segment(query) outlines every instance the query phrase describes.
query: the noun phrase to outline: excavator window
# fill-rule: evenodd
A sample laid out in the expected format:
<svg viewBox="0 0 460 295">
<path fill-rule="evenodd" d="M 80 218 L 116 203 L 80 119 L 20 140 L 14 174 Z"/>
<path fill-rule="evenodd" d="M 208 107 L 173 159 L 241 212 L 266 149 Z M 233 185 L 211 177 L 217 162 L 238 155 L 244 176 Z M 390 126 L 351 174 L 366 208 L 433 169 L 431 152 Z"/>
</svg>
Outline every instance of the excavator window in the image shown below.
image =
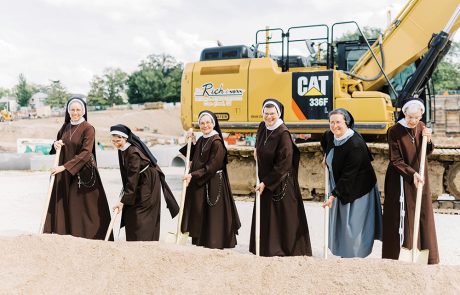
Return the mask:
<svg viewBox="0 0 460 295">
<path fill-rule="evenodd" d="M 367 46 L 365 42 L 360 40 L 353 41 L 340 41 L 336 43 L 337 51 L 337 58 L 336 56 L 337 68 L 338 70 L 349 71 L 364 53 L 368 50 Z M 375 39 L 368 39 L 371 44 L 375 42 Z"/>
<path fill-rule="evenodd" d="M 394 87 L 395 90 L 399 93 L 403 88 L 405 86 L 409 79 L 416 70 L 416 67 L 415 63 L 412 63 L 403 70 L 396 75 L 391 79 L 390 78 L 391 83 Z M 390 95 L 394 103 L 396 102 L 396 98 L 394 94 L 390 91 Z"/>
</svg>

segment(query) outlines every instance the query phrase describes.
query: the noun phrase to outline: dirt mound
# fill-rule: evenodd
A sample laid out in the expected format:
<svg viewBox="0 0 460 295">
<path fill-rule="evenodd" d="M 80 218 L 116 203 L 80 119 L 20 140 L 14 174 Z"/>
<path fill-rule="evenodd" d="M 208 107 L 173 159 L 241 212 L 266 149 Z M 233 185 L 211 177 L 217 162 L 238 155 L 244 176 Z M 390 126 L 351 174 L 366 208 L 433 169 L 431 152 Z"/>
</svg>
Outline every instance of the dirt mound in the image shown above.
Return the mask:
<svg viewBox="0 0 460 295">
<path fill-rule="evenodd" d="M 143 293 L 164 294 L 341 294 L 383 294 L 387 293 L 408 294 L 460 294 L 460 266 L 423 266 L 377 259 L 352 259 L 326 260 L 308 257 L 272 258 L 262 258 L 247 254 L 240 254 L 230 250 L 221 251 L 189 246 L 179 246 L 156 242 L 113 242 L 93 241 L 67 236 L 45 235 L 29 235 L 10 238 L 0 238 L 0 250 L 3 254 L 0 263 L 2 282 L 0 286 L 0 293 L 43 294 L 139 294 Z"/>
</svg>

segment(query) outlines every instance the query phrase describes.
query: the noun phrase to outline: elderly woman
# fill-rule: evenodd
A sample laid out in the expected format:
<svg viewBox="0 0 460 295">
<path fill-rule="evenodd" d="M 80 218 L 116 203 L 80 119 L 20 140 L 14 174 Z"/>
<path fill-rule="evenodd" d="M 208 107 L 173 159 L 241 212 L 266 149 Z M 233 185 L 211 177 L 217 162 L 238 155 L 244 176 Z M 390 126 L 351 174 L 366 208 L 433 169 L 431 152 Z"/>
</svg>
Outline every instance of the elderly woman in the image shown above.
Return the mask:
<svg viewBox="0 0 460 295">
<path fill-rule="evenodd" d="M 382 222 L 382 212 L 375 172 L 371 164 L 372 156 L 360 134 L 353 130 L 354 120 L 350 113 L 344 109 L 335 109 L 329 113 L 330 131 L 325 132 L 321 141 L 322 148 L 325 153 L 325 160 L 329 173 L 329 190 L 331 194 L 328 199 L 323 205 L 331 207 L 329 222 L 330 226 L 329 233 L 329 247 L 332 254 L 346 258 L 357 257 L 365 257 L 371 254 L 375 238 L 381 240 Z"/>
<path fill-rule="evenodd" d="M 186 191 L 186 196 L 181 228 L 182 232 L 189 232 L 193 244 L 200 246 L 219 249 L 236 247 L 236 235 L 241 225 L 235 203 L 232 194 L 228 178 L 226 166 L 228 162 L 227 157 L 227 152 L 217 118 L 213 112 L 203 111 L 199 114 L 198 121 L 202 135 L 192 147 L 190 156 L 191 160 L 190 173 L 183 177 L 189 184 Z M 180 150 L 185 156 L 186 146 Z"/>
<path fill-rule="evenodd" d="M 399 120 L 397 124 L 389 129 L 387 135 L 389 146 L 389 163 L 385 180 L 385 196 L 383 220 L 383 235 L 382 258 L 398 259 L 401 246 L 412 249 L 412 241 L 417 185 L 423 185 L 420 221 L 419 248 L 429 250 L 428 264 L 439 264 L 439 258 L 436 233 L 427 168 L 423 177 L 419 175 L 420 159 L 423 135 L 428 136 L 427 154 L 432 153 L 434 147 L 431 141 L 431 129 L 427 128 L 420 120 L 425 110 L 423 102 L 418 99 L 410 99 L 403 105 L 402 110 L 404 117 Z"/>
<path fill-rule="evenodd" d="M 298 182 L 298 171 L 300 156 L 300 152 L 292 140 L 290 133 L 283 122 L 284 108 L 280 102 L 274 99 L 268 99 L 263 102 L 262 113 L 264 121 L 260 123 L 257 133 L 256 148 L 254 154 L 257 161 L 260 184 L 255 188 L 261 193 L 260 215 L 260 256 L 281 256 L 312 255 L 308 226 L 307 220 Z M 250 251 L 255 254 L 255 207 L 254 205 L 250 242 Z"/>
<path fill-rule="evenodd" d="M 148 148 L 127 126 L 119 124 L 111 127 L 110 130 L 113 145 L 118 149 L 118 154 L 120 170 L 123 186 L 123 194 L 121 199 L 113 209 L 123 210 L 122 217 L 121 227 L 125 226 L 126 238 L 127 241 L 159 241 L 160 231 L 161 187 L 167 205 L 173 218 L 177 215 L 179 208 L 177 203 L 170 189 L 165 180 L 165 176 L 157 163 L 156 159 L 152 154 Z"/>
<path fill-rule="evenodd" d="M 87 122 L 86 103 L 80 97 L 71 97 L 66 106 L 65 121 L 58 133 L 50 153 L 54 154 L 56 150 L 61 149 L 59 162 L 61 165 L 52 169 L 52 174 L 56 175 L 44 228 L 44 233 L 54 233 L 64 235 L 71 235 L 91 239 L 104 239 L 110 220 L 110 212 L 104 189 L 103 188 L 96 164 L 95 147 L 95 128 Z"/>
</svg>

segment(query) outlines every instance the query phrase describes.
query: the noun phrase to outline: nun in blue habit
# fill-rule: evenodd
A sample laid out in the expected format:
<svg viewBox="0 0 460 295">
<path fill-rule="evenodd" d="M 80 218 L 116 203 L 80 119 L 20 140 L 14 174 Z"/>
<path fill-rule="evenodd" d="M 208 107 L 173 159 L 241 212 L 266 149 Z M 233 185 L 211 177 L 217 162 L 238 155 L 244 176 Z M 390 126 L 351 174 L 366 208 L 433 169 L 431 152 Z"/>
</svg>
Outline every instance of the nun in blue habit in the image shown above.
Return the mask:
<svg viewBox="0 0 460 295">
<path fill-rule="evenodd" d="M 321 141 L 322 148 L 325 153 L 325 160 L 329 173 L 329 187 L 330 195 L 328 200 L 324 202 L 323 207 L 327 206 L 331 207 L 329 219 L 329 248 L 334 255 L 346 258 L 359 257 L 367 257 L 372 251 L 374 240 L 382 240 L 382 212 L 379 192 L 375 173 L 371 164 L 372 156 L 362 136 L 353 129 L 354 121 L 352 116 L 347 110 L 340 108 L 334 110 L 329 113 L 330 130 L 325 132 Z"/>
</svg>

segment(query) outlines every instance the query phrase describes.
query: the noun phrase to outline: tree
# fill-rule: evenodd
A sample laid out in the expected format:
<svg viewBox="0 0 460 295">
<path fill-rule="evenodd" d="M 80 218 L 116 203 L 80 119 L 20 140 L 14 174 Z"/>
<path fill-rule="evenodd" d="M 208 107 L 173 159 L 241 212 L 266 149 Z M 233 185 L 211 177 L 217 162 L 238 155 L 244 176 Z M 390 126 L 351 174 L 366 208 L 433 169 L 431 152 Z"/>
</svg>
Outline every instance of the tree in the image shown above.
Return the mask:
<svg viewBox="0 0 460 295">
<path fill-rule="evenodd" d="M 122 94 L 125 92 L 128 75 L 120 69 L 107 69 L 104 74 L 105 89 L 104 94 L 107 101 L 109 105 L 118 104 L 123 104 L 123 99 Z"/>
<path fill-rule="evenodd" d="M 87 96 L 88 98 L 88 105 L 94 106 L 98 105 L 100 106 L 104 106 L 108 105 L 108 103 L 104 96 L 104 79 L 99 76 L 95 75 L 90 83 L 90 90 Z"/>
<path fill-rule="evenodd" d="M 66 105 L 67 100 L 70 95 L 66 89 L 60 82 L 59 80 L 55 81 L 51 81 L 53 82 L 49 85 L 47 93 L 49 95 L 46 99 L 46 104 L 51 106 L 52 107 L 62 107 Z"/>
<path fill-rule="evenodd" d="M 452 42 L 452 45 L 448 53 L 439 64 L 436 70 L 434 71 L 432 79 L 436 90 L 442 93 L 443 92 L 451 90 L 460 90 L 460 62 L 458 62 L 460 55 L 460 42 Z"/>
<path fill-rule="evenodd" d="M 182 64 L 178 64 L 169 72 L 167 77 L 166 78 L 165 99 L 168 102 L 179 102 L 180 100 L 181 85 L 181 81 L 183 69 Z"/>
<path fill-rule="evenodd" d="M 88 105 L 99 105 L 104 106 L 124 103 L 123 99 L 127 86 L 128 75 L 119 68 L 106 68 L 102 77 L 95 75 L 90 83 L 91 88 L 88 94 Z"/>
<path fill-rule="evenodd" d="M 18 83 L 15 87 L 15 92 L 18 102 L 19 106 L 27 106 L 32 95 L 32 91 L 30 85 L 28 85 L 25 76 L 21 73 L 18 78 Z"/>
<path fill-rule="evenodd" d="M 0 98 L 5 96 L 9 96 L 12 95 L 12 91 L 11 90 L 6 88 L 0 87 Z"/>
<path fill-rule="evenodd" d="M 172 56 L 163 54 L 161 55 L 151 55 L 141 62 L 137 71 L 130 75 L 127 82 L 128 86 L 128 90 L 127 92 L 130 103 L 140 103 L 158 101 L 179 101 L 180 97 L 180 85 L 183 68 L 182 64 L 177 62 Z"/>
</svg>

